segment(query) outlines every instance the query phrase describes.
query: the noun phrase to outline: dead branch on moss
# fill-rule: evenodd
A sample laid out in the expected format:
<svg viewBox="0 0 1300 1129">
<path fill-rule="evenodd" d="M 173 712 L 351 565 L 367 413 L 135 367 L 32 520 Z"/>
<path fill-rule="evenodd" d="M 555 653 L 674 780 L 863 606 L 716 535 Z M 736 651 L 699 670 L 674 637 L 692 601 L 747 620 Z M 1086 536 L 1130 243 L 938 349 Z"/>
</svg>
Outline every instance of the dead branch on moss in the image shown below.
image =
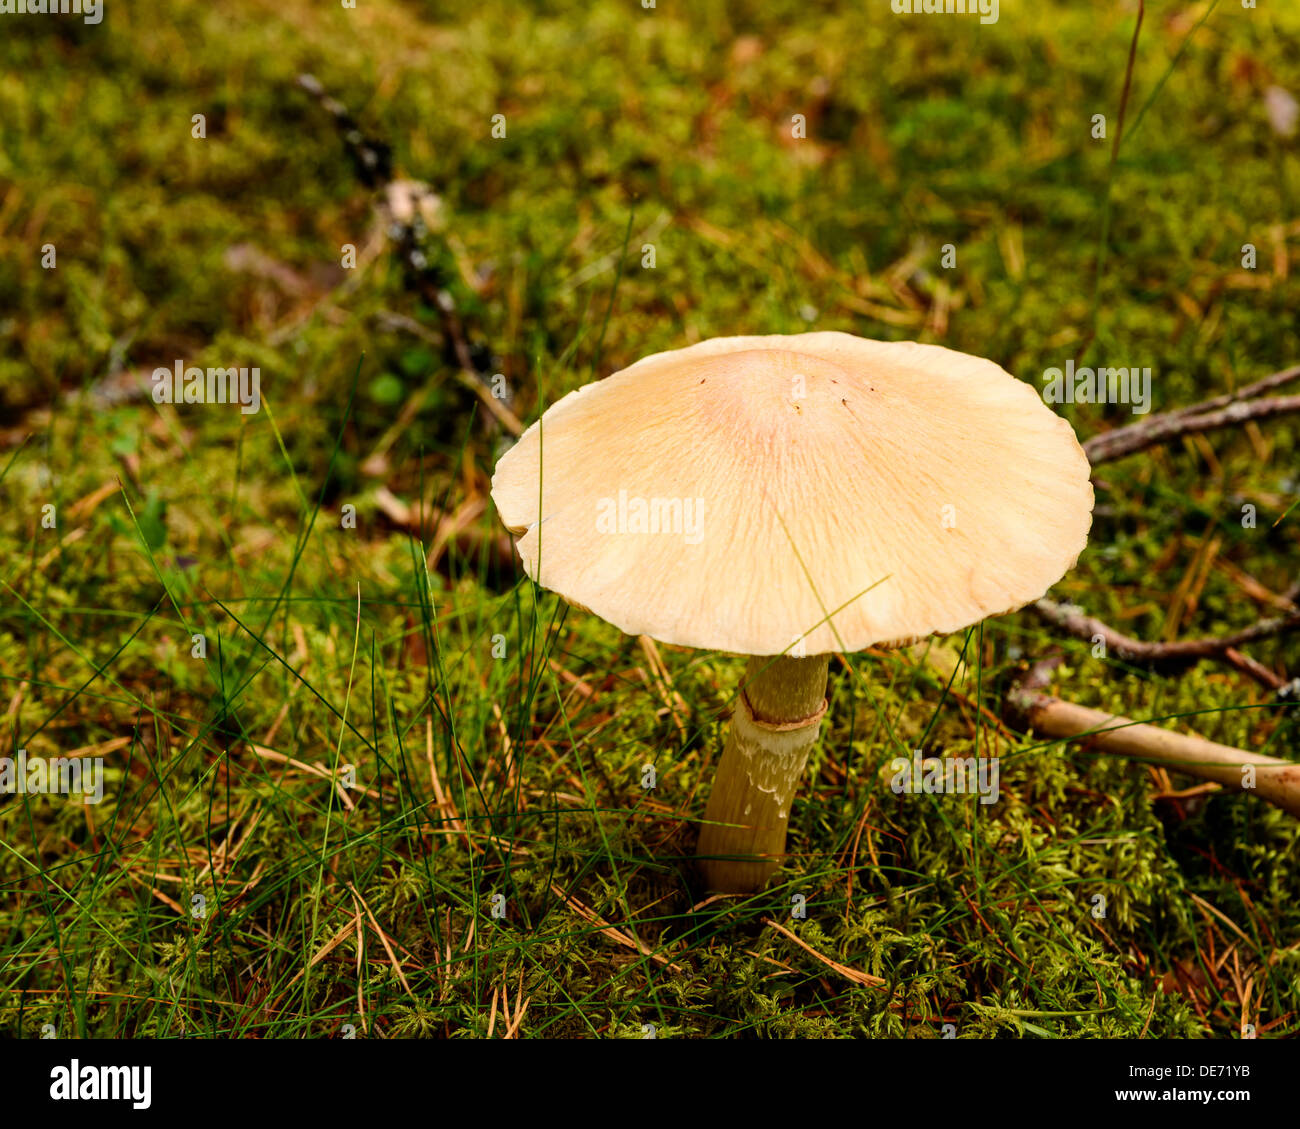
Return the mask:
<svg viewBox="0 0 1300 1129">
<path fill-rule="evenodd" d="M 1249 421 L 1300 413 L 1300 396 L 1267 397 L 1263 394 L 1300 378 L 1300 364 L 1272 374 L 1241 389 L 1197 404 L 1153 416 L 1140 422 L 1095 436 L 1085 442 L 1083 448 L 1093 466 L 1121 458 L 1186 434 L 1200 433 L 1233 427 Z"/>
<path fill-rule="evenodd" d="M 1204 659 L 1219 659 L 1230 663 L 1276 691 L 1285 681 L 1254 660 L 1240 654 L 1236 649 L 1242 645 L 1300 630 L 1300 613 L 1260 620 L 1249 627 L 1229 635 L 1159 643 L 1146 642 L 1124 634 L 1111 626 L 1072 607 L 1043 598 L 1030 606 L 1044 621 L 1081 640 L 1092 642 L 1100 639 L 1109 654 L 1129 662 L 1148 665 L 1166 672 L 1187 668 Z"/>
<path fill-rule="evenodd" d="M 1007 708 L 1013 719 L 1041 735 L 1067 740 L 1086 740 L 1091 750 L 1151 762 L 1230 789 L 1250 792 L 1296 817 L 1300 817 L 1300 763 L 1294 763 L 1224 745 L 1194 734 L 1183 734 L 1075 704 L 1042 692 L 1058 656 L 1037 663 L 1007 696 Z"/>
<path fill-rule="evenodd" d="M 441 233 L 441 200 L 430 187 L 418 181 L 392 179 L 391 147 L 364 135 L 342 103 L 330 96 L 316 77 L 303 73 L 296 81 L 333 119 L 362 184 L 383 193 L 377 205 L 385 231 L 401 260 L 407 286 L 438 314 L 445 361 L 456 370 L 458 381 L 474 392 L 489 411 L 494 421 L 517 438 L 523 426 L 507 405 L 501 403 L 486 379 L 496 368 L 496 357 L 484 343 L 472 341 L 457 309 L 442 269 L 425 254 L 425 240 Z M 417 323 L 412 318 L 403 328 Z"/>
<path fill-rule="evenodd" d="M 491 390 L 478 375 L 463 368 L 456 373 L 458 381 L 475 394 L 508 433 L 517 438 L 521 435 L 525 426 L 515 413 L 501 400 L 494 396 Z M 388 330 L 406 332 L 430 344 L 437 343 L 438 337 L 416 320 L 406 315 L 384 310 L 377 313 L 376 320 Z"/>
</svg>

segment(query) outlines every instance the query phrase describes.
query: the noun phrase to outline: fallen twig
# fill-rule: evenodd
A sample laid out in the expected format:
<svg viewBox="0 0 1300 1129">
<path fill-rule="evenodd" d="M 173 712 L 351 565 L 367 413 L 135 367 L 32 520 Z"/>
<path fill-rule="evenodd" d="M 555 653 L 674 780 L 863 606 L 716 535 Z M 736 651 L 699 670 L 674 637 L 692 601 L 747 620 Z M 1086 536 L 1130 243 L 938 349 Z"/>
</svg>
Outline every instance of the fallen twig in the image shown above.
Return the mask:
<svg viewBox="0 0 1300 1129">
<path fill-rule="evenodd" d="M 509 407 L 497 401 L 485 378 L 496 365 L 491 349 L 469 339 L 438 264 L 431 261 L 424 251 L 424 238 L 437 234 L 440 200 L 427 185 L 417 181 L 392 180 L 391 147 L 364 135 L 341 102 L 329 95 L 314 75 L 302 74 L 296 82 L 334 118 L 338 131 L 364 185 L 384 192 L 380 213 L 388 218 L 384 228 L 398 251 L 409 285 L 439 314 L 445 358 L 456 370 L 458 381 L 475 392 L 498 424 L 518 437 L 523 427 Z"/>
<path fill-rule="evenodd" d="M 671 962 L 667 958 L 651 949 L 637 938 L 616 928 L 601 916 L 586 906 L 574 896 L 567 894 L 557 883 L 551 882 L 551 888 L 554 894 L 561 899 L 579 916 L 596 927 L 598 932 L 619 944 L 635 950 L 642 955 L 675 972 L 682 973 L 682 967 Z"/>
<path fill-rule="evenodd" d="M 883 979 L 849 967 L 835 961 L 814 949 L 791 931 L 770 918 L 762 918 L 763 922 L 799 946 L 837 974 L 853 983 L 864 986 L 880 988 L 888 983 Z"/>
<path fill-rule="evenodd" d="M 1170 642 L 1145 642 L 1124 634 L 1100 620 L 1072 608 L 1044 598 L 1030 606 L 1043 620 L 1082 640 L 1093 641 L 1099 637 L 1110 654 L 1124 660 L 1168 669 L 1186 667 L 1208 658 L 1223 659 L 1275 690 L 1281 687 L 1285 680 L 1235 650 L 1242 645 L 1300 629 L 1300 613 L 1260 620 L 1249 627 L 1228 635 Z"/>
<path fill-rule="evenodd" d="M 382 142 L 366 137 L 343 104 L 328 94 L 318 79 L 313 75 L 304 73 L 298 76 L 297 85 L 315 99 L 322 108 L 334 118 L 338 131 L 362 181 L 369 187 L 382 186 L 391 176 L 391 148 Z"/>
<path fill-rule="evenodd" d="M 1165 442 L 1180 435 L 1217 430 L 1238 425 L 1247 421 L 1300 412 L 1300 396 L 1261 398 L 1264 393 L 1300 378 L 1300 364 L 1273 374 L 1234 392 L 1179 409 L 1153 416 L 1140 422 L 1092 437 L 1082 445 L 1092 466 L 1120 458 Z"/>
<path fill-rule="evenodd" d="M 484 406 L 511 435 L 519 437 L 524 429 L 524 424 L 504 402 L 496 397 L 477 371 L 462 364 L 456 375 L 459 382 L 477 395 Z M 439 339 L 422 324 L 409 316 L 388 311 L 380 311 L 377 315 L 377 320 L 390 330 L 408 332 L 429 343 L 436 343 Z"/>
<path fill-rule="evenodd" d="M 1008 710 L 1038 734 L 1065 739 L 1086 738 L 1092 750 L 1157 763 L 1231 789 L 1250 792 L 1300 818 L 1300 764 L 1223 745 L 1194 734 L 1182 734 L 1063 700 L 1038 690 L 1055 660 L 1049 659 L 1037 664 L 1007 698 Z"/>
</svg>

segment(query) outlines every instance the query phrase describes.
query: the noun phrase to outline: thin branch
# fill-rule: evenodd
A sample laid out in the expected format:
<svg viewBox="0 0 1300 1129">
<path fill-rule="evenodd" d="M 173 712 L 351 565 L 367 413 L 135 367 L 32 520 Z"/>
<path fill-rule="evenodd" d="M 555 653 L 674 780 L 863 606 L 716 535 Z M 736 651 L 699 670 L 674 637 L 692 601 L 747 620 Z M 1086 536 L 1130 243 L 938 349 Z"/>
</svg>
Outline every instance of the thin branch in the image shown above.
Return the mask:
<svg viewBox="0 0 1300 1129">
<path fill-rule="evenodd" d="M 1198 416 L 1230 405 L 1237 402 L 1254 399 L 1294 381 L 1300 378 L 1300 365 L 1295 365 L 1271 374 L 1232 392 L 1164 413 L 1164 418 L 1177 417 Z"/>
<path fill-rule="evenodd" d="M 1224 659 L 1276 690 L 1284 681 L 1251 659 L 1236 655 L 1241 662 L 1234 662 L 1234 652 L 1242 645 L 1300 629 L 1300 612 L 1258 621 L 1247 628 L 1228 635 L 1160 643 L 1146 642 L 1124 634 L 1100 620 L 1069 607 L 1044 598 L 1030 606 L 1044 621 L 1079 639 L 1092 642 L 1099 636 L 1109 653 L 1126 661 L 1162 666 L 1189 666 L 1203 659 Z"/>
<path fill-rule="evenodd" d="M 1069 740 L 1086 737 L 1091 750 L 1157 763 L 1200 779 L 1216 782 L 1225 788 L 1247 791 L 1300 818 L 1300 764 L 1223 745 L 1194 734 L 1182 734 L 1075 704 L 1023 686 L 1008 696 L 1008 709 L 1037 734 Z"/>
<path fill-rule="evenodd" d="M 1300 412 L 1300 396 L 1261 398 L 1263 393 L 1300 378 L 1300 364 L 1270 375 L 1233 393 L 1222 395 L 1200 403 L 1151 417 L 1138 423 L 1094 436 L 1083 444 L 1084 450 L 1093 466 L 1132 454 L 1185 434 L 1206 432 L 1236 426 L 1247 421 Z"/>
<path fill-rule="evenodd" d="M 369 187 L 381 187 L 391 178 L 392 155 L 391 148 L 384 143 L 365 136 L 344 105 L 329 95 L 315 75 L 303 73 L 298 76 L 297 85 L 317 101 L 323 110 L 331 115 L 359 177 Z"/>
<path fill-rule="evenodd" d="M 521 435 L 525 425 L 503 401 L 497 398 L 476 371 L 462 367 L 456 373 L 457 380 L 476 395 L 506 431 L 517 438 Z M 376 315 L 376 320 L 389 330 L 407 332 L 430 344 L 439 344 L 439 338 L 418 321 L 406 315 L 381 309 Z"/>
<path fill-rule="evenodd" d="M 456 371 L 457 380 L 477 395 L 498 425 L 517 437 L 524 427 L 507 405 L 500 403 L 485 378 L 496 365 L 491 349 L 479 342 L 471 342 L 439 265 L 430 261 L 422 248 L 422 241 L 433 234 L 424 218 L 422 204 L 437 199 L 427 186 L 415 181 L 393 181 L 390 146 L 364 135 L 343 104 L 331 96 L 314 76 L 302 73 L 296 81 L 331 116 L 364 185 L 384 192 L 389 200 L 379 211 L 390 221 L 384 225 L 401 261 L 407 283 L 437 314 L 441 325 L 445 359 Z"/>
</svg>

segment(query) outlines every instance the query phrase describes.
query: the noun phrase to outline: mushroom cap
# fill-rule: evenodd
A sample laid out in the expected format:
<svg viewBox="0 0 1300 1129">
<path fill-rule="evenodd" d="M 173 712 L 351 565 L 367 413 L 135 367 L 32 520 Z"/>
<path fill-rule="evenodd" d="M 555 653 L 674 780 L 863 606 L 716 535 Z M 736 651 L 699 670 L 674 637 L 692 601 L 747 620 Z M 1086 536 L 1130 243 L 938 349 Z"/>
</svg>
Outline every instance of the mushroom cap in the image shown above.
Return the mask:
<svg viewBox="0 0 1300 1129">
<path fill-rule="evenodd" d="M 834 331 L 798 335 L 725 337 L 654 355 L 570 393 L 549 408 L 496 465 L 491 495 L 531 578 L 630 634 L 645 634 L 667 643 L 752 655 L 845 653 L 957 630 L 1035 600 L 1074 565 L 1087 540 L 1093 502 L 1089 463 L 1069 424 L 1044 404 L 1035 390 L 990 361 L 929 344 L 878 342 Z"/>
</svg>

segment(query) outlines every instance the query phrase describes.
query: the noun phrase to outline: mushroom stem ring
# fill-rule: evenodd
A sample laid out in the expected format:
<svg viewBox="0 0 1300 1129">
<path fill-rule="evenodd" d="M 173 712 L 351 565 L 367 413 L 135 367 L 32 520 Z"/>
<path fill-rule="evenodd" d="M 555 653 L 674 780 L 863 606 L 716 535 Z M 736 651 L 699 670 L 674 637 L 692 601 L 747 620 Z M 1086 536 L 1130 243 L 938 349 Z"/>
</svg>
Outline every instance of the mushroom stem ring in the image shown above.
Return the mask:
<svg viewBox="0 0 1300 1129">
<path fill-rule="evenodd" d="M 788 721 L 778 722 L 767 720 L 759 716 L 755 711 L 744 690 L 740 694 L 745 699 L 745 703 L 749 710 L 753 724 L 758 727 L 773 732 L 784 732 L 802 729 L 820 722 L 828 710 L 828 701 L 823 698 L 818 709 L 809 716 Z"/>
</svg>

